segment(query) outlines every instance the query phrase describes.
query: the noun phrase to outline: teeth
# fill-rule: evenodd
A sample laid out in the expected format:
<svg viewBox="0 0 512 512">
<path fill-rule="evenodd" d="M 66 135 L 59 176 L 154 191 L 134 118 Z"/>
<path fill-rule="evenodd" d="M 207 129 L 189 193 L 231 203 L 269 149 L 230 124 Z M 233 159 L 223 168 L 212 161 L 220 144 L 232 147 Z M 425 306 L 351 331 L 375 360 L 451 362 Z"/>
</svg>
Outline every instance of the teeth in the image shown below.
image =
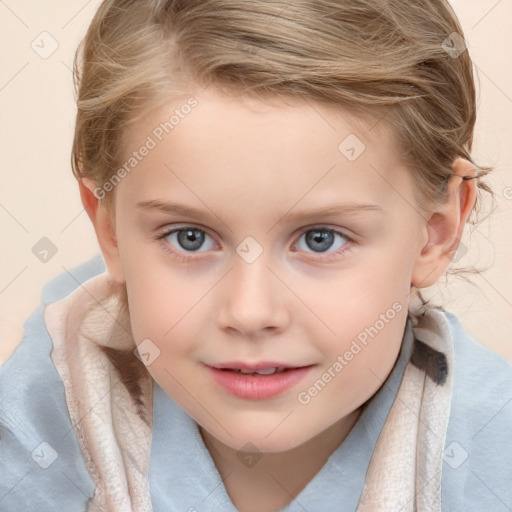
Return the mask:
<svg viewBox="0 0 512 512">
<path fill-rule="evenodd" d="M 257 373 L 261 375 L 268 375 L 276 373 L 278 370 L 278 368 L 268 368 L 270 369 L 265 369 L 256 371 L 255 373 Z"/>
<path fill-rule="evenodd" d="M 285 370 L 283 369 L 285 368 L 267 368 L 269 369 L 265 369 L 254 371 L 242 369 L 233 369 L 243 374 L 253 374 L 255 373 L 261 375 L 270 375 L 275 373 L 279 373 Z"/>
</svg>

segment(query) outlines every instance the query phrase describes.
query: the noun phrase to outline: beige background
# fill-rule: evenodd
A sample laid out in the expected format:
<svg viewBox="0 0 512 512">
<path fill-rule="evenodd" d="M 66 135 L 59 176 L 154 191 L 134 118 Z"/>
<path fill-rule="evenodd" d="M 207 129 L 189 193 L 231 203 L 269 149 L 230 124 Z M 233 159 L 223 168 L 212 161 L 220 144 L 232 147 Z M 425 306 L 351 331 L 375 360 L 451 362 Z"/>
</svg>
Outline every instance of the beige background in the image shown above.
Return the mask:
<svg viewBox="0 0 512 512">
<path fill-rule="evenodd" d="M 78 189 L 69 164 L 75 112 L 71 70 L 73 53 L 98 5 L 99 0 L 49 0 L 42 2 L 23 0 L 3 0 L 0 4 L 0 29 L 2 66 L 0 70 L 0 142 L 0 225 L 3 249 L 0 268 L 0 363 L 5 360 L 22 337 L 24 321 L 39 303 L 42 286 L 53 277 L 97 254 L 99 250 L 92 227 L 79 199 Z M 457 0 L 452 2 L 464 28 L 470 53 L 478 71 L 479 107 L 474 156 L 478 162 L 495 166 L 495 173 L 489 181 L 497 195 L 494 213 L 475 228 L 470 242 L 463 240 L 469 251 L 456 263 L 462 266 L 490 267 L 484 274 L 472 277 L 473 285 L 454 277 L 429 289 L 427 294 L 458 315 L 466 330 L 482 343 L 512 360 L 512 166 L 511 124 L 512 114 L 512 73 L 511 68 L 512 32 L 512 2 L 508 0 Z M 48 237 L 57 248 L 57 253 L 45 264 L 35 257 L 31 248 L 43 237 Z M 490 213 L 492 205 L 487 203 L 486 212 Z M 58 48 L 48 57 L 49 52 L 58 44 Z"/>
</svg>

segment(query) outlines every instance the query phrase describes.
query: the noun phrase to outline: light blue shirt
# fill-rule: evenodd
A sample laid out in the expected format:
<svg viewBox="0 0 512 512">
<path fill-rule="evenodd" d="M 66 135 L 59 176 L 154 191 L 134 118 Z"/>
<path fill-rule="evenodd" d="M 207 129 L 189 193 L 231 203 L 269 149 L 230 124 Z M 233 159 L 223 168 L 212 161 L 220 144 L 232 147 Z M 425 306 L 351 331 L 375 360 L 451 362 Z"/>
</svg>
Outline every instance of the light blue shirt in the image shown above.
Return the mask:
<svg viewBox="0 0 512 512">
<path fill-rule="evenodd" d="M 48 283 L 43 289 L 41 305 L 26 322 L 23 340 L 13 355 L 0 369 L 0 512 L 77 512 L 86 510 L 88 498 L 94 494 L 94 485 L 85 467 L 66 404 L 63 383 L 50 357 L 52 343 L 43 320 L 44 306 L 68 295 L 82 282 L 105 270 L 103 259 L 98 256 L 67 273 Z M 452 403 L 444 459 L 442 482 L 442 509 L 448 512 L 488 511 L 497 512 L 512 512 L 512 364 L 475 341 L 463 328 L 454 314 L 445 311 L 454 339 L 455 363 Z M 236 512 L 194 420 L 182 409 L 154 381 L 153 434 L 148 477 L 152 504 L 155 512 Z M 390 376 L 372 399 L 349 435 L 310 482 L 282 512 L 355 511 L 362 491 L 370 458 L 400 385 L 413 343 L 412 326 L 408 320 L 400 353 Z"/>
</svg>

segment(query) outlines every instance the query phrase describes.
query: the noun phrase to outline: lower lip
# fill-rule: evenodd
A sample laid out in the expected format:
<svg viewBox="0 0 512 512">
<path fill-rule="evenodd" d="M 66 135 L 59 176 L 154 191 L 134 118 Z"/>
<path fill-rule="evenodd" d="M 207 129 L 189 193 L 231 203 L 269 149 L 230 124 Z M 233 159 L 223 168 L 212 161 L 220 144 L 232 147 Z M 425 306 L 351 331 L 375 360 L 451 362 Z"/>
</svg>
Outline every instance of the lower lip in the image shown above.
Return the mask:
<svg viewBox="0 0 512 512">
<path fill-rule="evenodd" d="M 222 370 L 207 366 L 216 382 L 231 394 L 239 398 L 254 400 L 263 400 L 275 397 L 283 393 L 295 385 L 307 375 L 313 366 L 310 366 L 287 370 L 283 372 L 269 375 L 244 374 L 237 372 L 226 370 Z"/>
</svg>

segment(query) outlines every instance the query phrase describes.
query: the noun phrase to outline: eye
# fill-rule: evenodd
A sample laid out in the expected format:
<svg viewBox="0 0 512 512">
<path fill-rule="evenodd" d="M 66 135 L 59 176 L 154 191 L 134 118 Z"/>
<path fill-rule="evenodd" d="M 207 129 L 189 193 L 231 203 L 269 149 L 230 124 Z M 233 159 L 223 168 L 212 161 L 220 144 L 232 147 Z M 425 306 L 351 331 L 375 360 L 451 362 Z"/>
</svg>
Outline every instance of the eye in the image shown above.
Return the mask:
<svg viewBox="0 0 512 512">
<path fill-rule="evenodd" d="M 174 253 L 183 253 L 185 254 L 189 252 L 205 252 L 199 250 L 204 243 L 206 238 L 210 239 L 213 243 L 205 249 L 206 251 L 216 247 L 216 244 L 206 232 L 198 228 L 190 226 L 176 229 L 168 230 L 157 236 L 157 240 L 162 240 L 166 248 Z M 167 246 L 172 246 L 172 250 Z"/>
<path fill-rule="evenodd" d="M 293 247 L 300 251 L 311 254 L 319 254 L 319 259 L 328 260 L 338 258 L 350 250 L 353 242 L 351 238 L 336 230 L 323 226 L 310 228 L 303 233 Z M 162 242 L 166 250 L 176 257 L 185 261 L 189 261 L 193 258 L 189 255 L 194 252 L 204 252 L 216 248 L 217 244 L 213 240 L 203 229 L 191 226 L 185 226 L 180 228 L 168 229 L 156 236 L 157 240 Z M 209 244 L 204 245 L 206 239 L 210 240 Z M 326 252 L 334 247 L 334 251 Z"/>
<path fill-rule="evenodd" d="M 335 250 L 326 256 L 330 259 L 341 255 L 350 249 L 352 240 L 340 232 L 333 229 L 322 226 L 309 229 L 302 234 L 295 246 L 300 250 L 308 252 L 308 248 L 312 250 L 313 253 L 322 254 L 332 248 Z M 305 242 L 301 243 L 302 239 Z"/>
</svg>

